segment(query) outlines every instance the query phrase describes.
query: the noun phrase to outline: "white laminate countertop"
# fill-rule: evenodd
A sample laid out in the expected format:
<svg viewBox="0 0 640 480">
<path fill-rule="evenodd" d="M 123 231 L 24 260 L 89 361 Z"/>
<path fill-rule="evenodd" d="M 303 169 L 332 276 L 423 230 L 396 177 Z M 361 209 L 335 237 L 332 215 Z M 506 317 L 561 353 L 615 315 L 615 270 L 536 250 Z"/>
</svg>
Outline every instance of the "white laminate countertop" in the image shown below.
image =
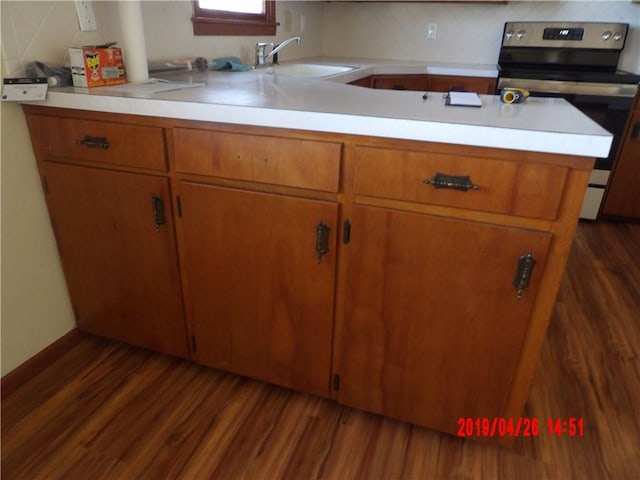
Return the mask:
<svg viewBox="0 0 640 480">
<path fill-rule="evenodd" d="M 369 89 L 344 83 L 373 74 L 398 74 L 421 73 L 496 77 L 495 66 L 468 66 L 451 64 L 351 59 L 334 59 L 316 58 L 300 60 L 296 62 L 347 65 L 357 67 L 346 73 L 320 79 L 288 76 L 262 69 L 246 72 L 174 72 L 161 75 L 166 80 L 203 84 L 198 86 L 175 85 L 175 90 L 163 91 L 168 86 L 127 84 L 111 87 L 87 88 L 67 87 L 49 90 L 47 100 L 38 104 L 56 107 L 193 120 L 371 136 L 597 157 L 607 157 L 613 136 L 562 98 L 530 98 L 522 104 L 503 105 L 496 95 L 482 95 L 482 108 L 445 106 L 443 94 L 430 92 L 424 101 L 422 92 Z"/>
</svg>

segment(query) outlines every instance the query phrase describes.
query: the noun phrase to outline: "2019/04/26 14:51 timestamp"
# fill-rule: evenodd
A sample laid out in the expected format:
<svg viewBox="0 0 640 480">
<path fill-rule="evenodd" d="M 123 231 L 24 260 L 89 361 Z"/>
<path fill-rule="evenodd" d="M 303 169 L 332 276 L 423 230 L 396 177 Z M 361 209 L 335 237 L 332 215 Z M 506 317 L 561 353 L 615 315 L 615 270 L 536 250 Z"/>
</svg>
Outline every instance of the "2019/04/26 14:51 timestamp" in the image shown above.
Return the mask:
<svg viewBox="0 0 640 480">
<path fill-rule="evenodd" d="M 541 421 L 536 417 L 529 418 L 525 417 L 515 418 L 493 417 L 495 418 L 481 417 L 474 418 L 468 417 L 460 417 L 457 422 L 458 428 L 457 435 L 461 437 L 494 437 L 499 436 L 520 437 L 534 437 L 546 433 L 550 436 L 557 436 L 582 437 L 584 433 L 584 421 L 583 417 L 551 418 Z"/>
</svg>

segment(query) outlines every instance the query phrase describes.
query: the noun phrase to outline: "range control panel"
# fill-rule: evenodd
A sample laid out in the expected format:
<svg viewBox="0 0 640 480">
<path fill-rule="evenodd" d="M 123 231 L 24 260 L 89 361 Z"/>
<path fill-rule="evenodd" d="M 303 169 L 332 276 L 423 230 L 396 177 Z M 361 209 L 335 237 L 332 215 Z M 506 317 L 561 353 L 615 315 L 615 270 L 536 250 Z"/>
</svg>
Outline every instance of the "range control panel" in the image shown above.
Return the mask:
<svg viewBox="0 0 640 480">
<path fill-rule="evenodd" d="M 502 46 L 537 47 L 580 48 L 619 50 L 623 50 L 629 25 L 622 23 L 607 23 L 585 22 L 581 23 L 563 22 L 506 22 L 504 28 Z"/>
<path fill-rule="evenodd" d="M 584 36 L 584 28 L 554 28 L 546 27 L 543 32 L 543 40 L 574 40 L 581 41 Z"/>
</svg>

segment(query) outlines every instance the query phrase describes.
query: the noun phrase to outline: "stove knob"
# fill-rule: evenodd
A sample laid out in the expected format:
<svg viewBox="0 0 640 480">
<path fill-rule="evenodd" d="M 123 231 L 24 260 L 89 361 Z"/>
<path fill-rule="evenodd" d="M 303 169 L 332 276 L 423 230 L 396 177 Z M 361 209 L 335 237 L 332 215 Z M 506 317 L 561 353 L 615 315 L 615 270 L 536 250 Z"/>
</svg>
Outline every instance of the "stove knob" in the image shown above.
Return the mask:
<svg viewBox="0 0 640 480">
<path fill-rule="evenodd" d="M 612 32 L 610 31 L 606 31 L 601 35 L 602 40 L 606 41 L 610 39 L 612 35 Z"/>
<path fill-rule="evenodd" d="M 524 38 L 526 34 L 526 31 L 523 29 L 522 29 L 518 31 L 516 35 L 517 38 L 520 39 Z"/>
<path fill-rule="evenodd" d="M 510 29 L 505 34 L 505 38 L 507 39 L 511 39 L 515 34 L 514 30 Z"/>
<path fill-rule="evenodd" d="M 620 41 L 623 37 L 623 36 L 622 32 L 616 32 L 613 37 L 614 41 Z"/>
</svg>

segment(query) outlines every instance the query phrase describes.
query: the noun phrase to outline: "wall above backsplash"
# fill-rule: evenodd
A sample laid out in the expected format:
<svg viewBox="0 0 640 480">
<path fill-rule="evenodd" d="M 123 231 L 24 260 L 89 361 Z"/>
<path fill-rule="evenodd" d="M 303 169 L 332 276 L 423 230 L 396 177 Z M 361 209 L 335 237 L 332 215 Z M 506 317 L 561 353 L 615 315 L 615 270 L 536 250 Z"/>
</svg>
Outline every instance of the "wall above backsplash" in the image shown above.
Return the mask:
<svg viewBox="0 0 640 480">
<path fill-rule="evenodd" d="M 202 56 L 208 59 L 226 56 L 237 56 L 247 63 L 253 63 L 255 59 L 255 46 L 258 41 L 280 42 L 292 36 L 300 34 L 301 16 L 305 16 L 304 29 L 302 34 L 303 41 L 299 44 L 283 50 L 280 56 L 281 60 L 319 55 L 322 47 L 324 1 L 277 1 L 276 6 L 276 19 L 280 24 L 275 37 L 263 36 L 194 36 L 191 18 L 193 9 L 191 1 L 150 1 L 144 0 L 143 11 L 147 51 L 149 59 L 182 58 L 192 56 Z M 285 18 L 286 11 L 291 20 L 288 32 Z M 162 28 L 169 25 L 171 28 Z"/>
<path fill-rule="evenodd" d="M 576 21 L 621 22 L 630 23 L 630 33 L 620 63 L 620 68 L 640 73 L 640 5 L 625 1 L 513 1 L 506 4 L 434 3 L 402 3 L 330 2 L 326 4 L 324 12 L 323 54 L 330 56 L 343 56 L 440 61 L 472 64 L 479 63 L 493 64 L 497 61 L 503 26 L 506 21 Z M 428 24 L 437 24 L 435 41 L 427 39 Z"/>
</svg>

